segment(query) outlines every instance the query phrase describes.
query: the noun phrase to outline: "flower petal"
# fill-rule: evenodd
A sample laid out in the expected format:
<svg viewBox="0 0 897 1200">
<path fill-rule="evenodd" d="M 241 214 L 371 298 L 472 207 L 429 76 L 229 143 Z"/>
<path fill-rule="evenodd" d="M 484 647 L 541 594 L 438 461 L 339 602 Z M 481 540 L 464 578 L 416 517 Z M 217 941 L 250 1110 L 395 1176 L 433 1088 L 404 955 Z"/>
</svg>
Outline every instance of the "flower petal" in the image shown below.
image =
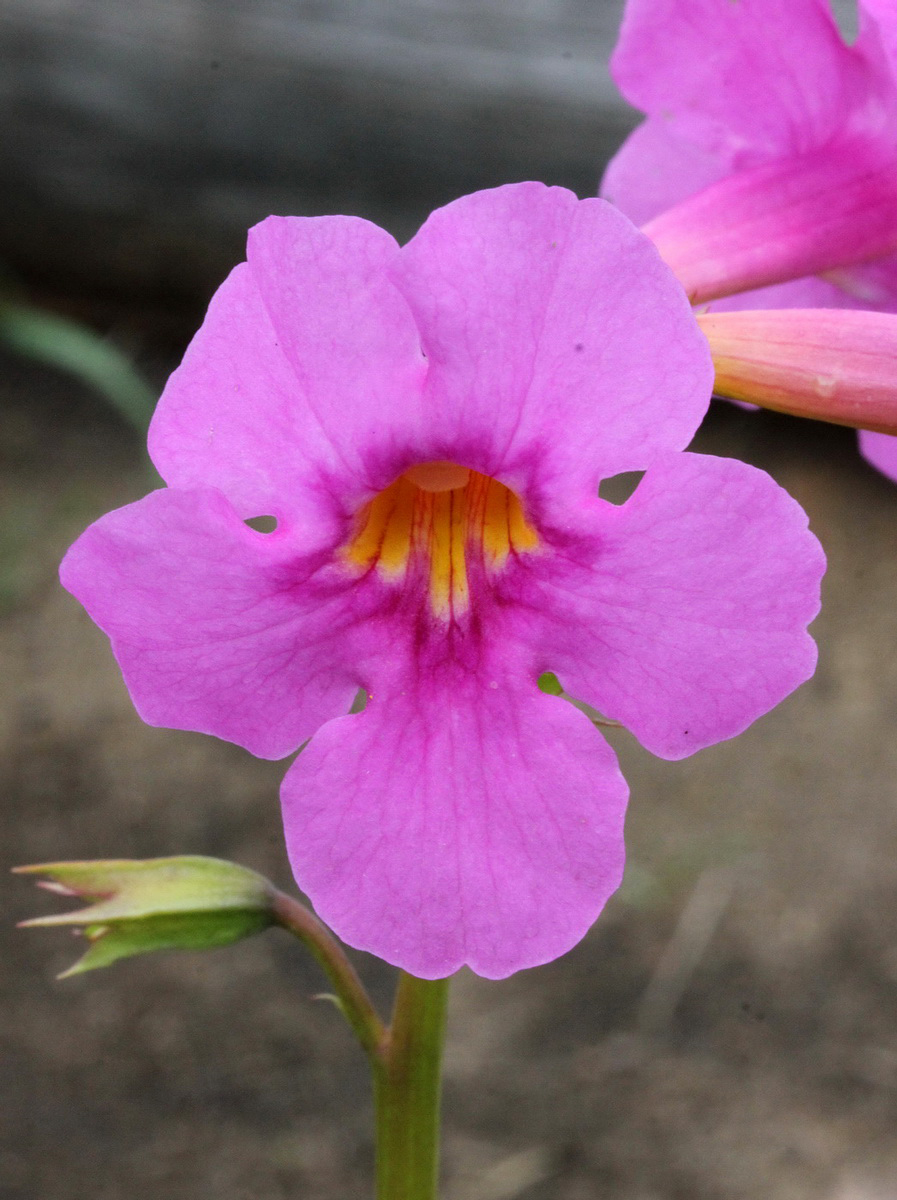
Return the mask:
<svg viewBox="0 0 897 1200">
<path fill-rule="evenodd" d="M 804 630 L 817 611 L 824 557 L 800 507 L 767 474 L 741 462 L 683 453 L 654 464 L 626 504 L 608 514 L 592 548 L 592 561 L 566 580 L 554 580 L 555 596 L 546 595 L 545 608 L 553 608 L 554 624 L 545 628 L 544 669 L 554 669 L 569 692 L 626 725 L 651 752 L 672 760 L 736 735 L 813 674 L 816 646 Z"/>
<path fill-rule="evenodd" d="M 735 4 L 715 0 L 628 0 L 617 46 L 611 60 L 611 73 L 627 100 L 651 116 L 666 115 L 672 134 L 740 165 L 758 161 L 753 155 L 759 152 L 765 158 L 803 152 L 825 143 L 842 126 L 847 112 L 861 100 L 866 84 L 866 60 L 843 44 L 826 0 L 739 0 Z"/>
<path fill-rule="evenodd" d="M 861 430 L 859 434 L 859 446 L 861 452 L 868 462 L 889 478 L 897 483 L 897 436 Z"/>
<path fill-rule="evenodd" d="M 150 435 L 150 451 L 166 482 L 177 487 L 214 486 L 226 492 L 243 516 L 301 514 L 303 503 L 314 505 L 328 478 L 337 473 L 343 485 L 368 494 L 389 482 L 403 468 L 392 460 L 408 440 L 418 417 L 425 366 L 411 313 L 384 273 L 399 250 L 389 233 L 356 218 L 269 218 L 250 231 L 248 264 L 238 266 L 213 299 L 205 321 L 162 395 Z"/>
<path fill-rule="evenodd" d="M 686 446 L 706 410 L 711 378 L 709 361 L 679 285 L 657 257 L 654 248 L 612 207 L 597 199 L 580 200 L 565 190 L 529 182 L 476 193 L 435 212 L 402 252 L 393 276 L 413 309 L 430 366 L 426 392 L 432 459 L 453 458 L 532 496 L 540 490 L 560 503 L 563 488 L 591 488 L 600 475 L 645 467 L 659 450 Z"/>
<path fill-rule="evenodd" d="M 840 300 L 830 302 L 830 307 L 863 307 L 885 312 L 897 312 L 897 255 L 888 255 L 868 263 L 828 273 L 827 280 L 837 287 Z"/>
<path fill-rule="evenodd" d="M 331 583 L 319 557 L 303 557 L 286 534 L 260 534 L 246 527 L 220 492 L 162 490 L 100 519 L 71 547 L 61 567 L 61 581 L 82 603 L 94 621 L 109 635 L 137 711 L 146 723 L 207 733 L 241 744 L 257 756 L 277 759 L 296 749 L 323 722 L 348 709 L 358 685 L 345 663 L 344 628 L 354 615 L 347 610 L 344 589 Z"/>
<path fill-rule="evenodd" d="M 387 276 L 400 251 L 392 236 L 377 226 L 354 217 L 301 218 L 270 217 L 249 231 L 248 259 L 283 350 L 296 373 L 303 396 L 330 449 L 329 459 L 365 479 L 368 489 L 378 490 L 395 478 L 397 462 L 407 463 L 410 445 L 418 441 L 423 413 L 421 393 L 427 365 L 421 351 L 420 338 L 410 309 Z"/>
<path fill-rule="evenodd" d="M 676 135 L 671 129 L 668 116 L 648 117 L 632 132 L 611 160 L 603 177 L 600 194 L 638 225 L 642 224 L 728 173 L 727 162 L 697 144 Z"/>
<path fill-rule="evenodd" d="M 238 265 L 212 298 L 205 320 L 189 345 L 182 363 L 171 376 L 160 399 L 149 431 L 149 452 L 158 470 L 169 485 L 180 488 L 215 487 L 222 490 L 245 518 L 282 511 L 284 498 L 295 493 L 300 461 L 292 447 L 301 443 L 301 410 L 296 402 L 297 382 L 276 341 L 276 337 L 247 263 Z"/>
<path fill-rule="evenodd" d="M 419 680 L 410 671 L 402 683 L 375 694 L 363 714 L 334 720 L 322 728 L 288 773 L 282 791 L 287 844 L 296 879 L 321 916 L 341 938 L 425 979 L 447 976 L 466 964 L 483 977 L 499 978 L 558 957 L 581 939 L 621 880 L 624 853 L 622 831 L 627 789 L 612 751 L 588 719 L 563 700 L 539 693 L 532 678 L 469 674 L 459 669 Z"/>
<path fill-rule="evenodd" d="M 640 226 L 729 173 L 722 159 L 700 148 L 698 144 L 673 136 L 668 118 L 649 118 L 637 127 L 610 162 L 602 183 L 601 194 Z M 892 255 L 864 264 L 828 272 L 825 278 L 811 276 L 744 292 L 709 302 L 712 312 L 764 308 L 872 308 L 882 311 L 897 311 L 897 256 Z"/>
<path fill-rule="evenodd" d="M 897 79 L 897 11 L 892 0 L 858 0 L 860 28 L 856 44 L 872 61 L 879 54 L 883 56 L 892 77 Z"/>
</svg>

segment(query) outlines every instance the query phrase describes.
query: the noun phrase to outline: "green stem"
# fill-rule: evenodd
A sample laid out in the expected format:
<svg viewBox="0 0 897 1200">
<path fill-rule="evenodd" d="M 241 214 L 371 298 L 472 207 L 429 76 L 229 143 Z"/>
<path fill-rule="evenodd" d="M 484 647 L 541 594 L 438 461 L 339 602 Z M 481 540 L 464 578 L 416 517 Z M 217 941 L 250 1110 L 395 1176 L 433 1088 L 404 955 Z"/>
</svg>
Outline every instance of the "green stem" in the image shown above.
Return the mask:
<svg viewBox="0 0 897 1200">
<path fill-rule="evenodd" d="M 391 1025 L 385 1028 L 345 953 L 331 933 L 305 905 L 282 892 L 273 889 L 271 902 L 274 921 L 303 941 L 326 972 L 335 991 L 337 1003 L 367 1053 L 373 1073 L 376 1116 L 377 1200 L 435 1200 L 437 1190 L 442 1056 L 449 979 L 426 981 L 400 971 Z"/>
<path fill-rule="evenodd" d="M 442 1053 L 449 979 L 426 981 L 402 972 L 399 979 L 389 1036 L 379 1060 L 374 1060 L 374 1078 L 377 1142 L 377 1200 L 435 1200 L 437 1192 Z"/>
<path fill-rule="evenodd" d="M 389 1035 L 356 973 L 341 946 L 323 923 L 301 902 L 282 892 L 274 890 L 272 900 L 272 912 L 276 922 L 302 940 L 320 964 L 334 988 L 336 1002 L 367 1054 L 375 1070 L 383 1058 Z"/>
</svg>

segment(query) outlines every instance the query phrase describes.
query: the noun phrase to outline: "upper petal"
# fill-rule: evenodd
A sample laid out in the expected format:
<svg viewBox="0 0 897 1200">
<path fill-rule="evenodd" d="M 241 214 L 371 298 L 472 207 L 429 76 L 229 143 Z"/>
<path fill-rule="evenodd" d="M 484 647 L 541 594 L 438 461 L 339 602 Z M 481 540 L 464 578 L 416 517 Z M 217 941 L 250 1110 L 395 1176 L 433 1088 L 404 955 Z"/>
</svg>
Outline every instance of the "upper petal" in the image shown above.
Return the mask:
<svg viewBox="0 0 897 1200">
<path fill-rule="evenodd" d="M 295 877 L 322 917 L 341 938 L 425 979 L 447 976 L 466 964 L 481 975 L 494 979 L 551 960 L 569 949 L 583 936 L 621 880 L 623 861 L 622 827 L 627 791 L 613 754 L 587 718 L 561 699 L 540 694 L 531 676 L 452 670 L 417 680 L 412 670 L 397 686 L 376 691 L 363 714 L 332 721 L 320 730 L 285 778 L 282 794 L 287 842 Z"/>
<path fill-rule="evenodd" d="M 214 486 L 225 492 L 244 516 L 287 513 L 298 519 L 311 505 L 313 521 L 326 519 L 331 478 L 338 477 L 341 492 L 362 495 L 385 485 L 401 468 L 393 459 L 404 454 L 417 426 L 425 367 L 414 322 L 406 303 L 386 278 L 386 268 L 399 251 L 393 239 L 380 228 L 355 218 L 271 218 L 250 231 L 249 263 L 238 266 L 212 299 L 207 317 L 163 393 L 150 433 L 150 452 L 165 480 L 177 487 Z"/>
<path fill-rule="evenodd" d="M 419 334 L 408 305 L 388 277 L 400 251 L 392 237 L 377 226 L 354 217 L 301 218 L 272 216 L 249 231 L 248 260 L 283 351 L 293 368 L 312 418 L 331 447 L 331 460 L 340 472 L 348 470 L 375 491 L 396 477 L 396 463 L 406 459 L 419 438 L 424 413 L 421 393 L 426 370 Z"/>
<path fill-rule="evenodd" d="M 61 566 L 61 580 L 110 638 L 137 711 L 148 724 L 209 733 L 241 745 L 260 757 L 279 758 L 296 749 L 323 722 L 347 710 L 358 687 L 347 662 L 344 629 L 354 618 L 342 587 L 328 579 L 319 556 L 303 556 L 293 540 L 283 533 L 263 534 L 248 529 L 220 492 L 162 490 L 100 519 L 73 544 Z"/>
<path fill-rule="evenodd" d="M 646 466 L 659 450 L 686 446 L 705 411 L 712 377 L 708 355 L 680 287 L 647 240 L 612 207 L 596 199 L 580 201 L 566 190 L 527 183 L 476 193 L 435 212 L 402 252 L 393 276 L 414 312 L 430 367 L 427 383 L 428 429 L 432 458 L 452 457 L 535 497 L 562 499 L 564 489 L 591 488 L 601 475 Z"/>
<path fill-rule="evenodd" d="M 773 156 L 806 151 L 827 141 L 844 123 L 849 113 L 862 103 L 873 80 L 865 56 L 844 46 L 826 0 L 747 0 L 628 0 L 617 46 L 611 59 L 611 72 L 626 99 L 650 115 L 666 115 L 671 132 L 733 162 L 740 156 Z"/>
<path fill-rule="evenodd" d="M 568 691 L 626 725 L 650 751 L 667 758 L 681 758 L 707 745 L 735 736 L 813 674 L 816 649 L 805 628 L 819 608 L 819 585 L 825 559 L 800 507 L 765 473 L 738 461 L 683 453 L 653 464 L 627 504 L 606 514 L 589 551 L 580 551 L 578 570 L 571 552 L 569 575 L 548 579 L 545 600 L 544 669 L 555 669 Z"/>
</svg>

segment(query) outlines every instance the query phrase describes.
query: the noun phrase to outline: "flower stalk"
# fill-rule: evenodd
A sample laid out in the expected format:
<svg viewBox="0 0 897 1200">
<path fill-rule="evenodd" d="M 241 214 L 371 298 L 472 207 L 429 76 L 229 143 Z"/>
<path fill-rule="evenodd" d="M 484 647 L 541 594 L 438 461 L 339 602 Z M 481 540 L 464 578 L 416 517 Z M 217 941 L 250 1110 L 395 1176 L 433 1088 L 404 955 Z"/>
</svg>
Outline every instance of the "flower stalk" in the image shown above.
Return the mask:
<svg viewBox="0 0 897 1200">
<path fill-rule="evenodd" d="M 275 922 L 301 940 L 310 951 L 324 971 L 334 989 L 334 1000 L 375 1068 L 382 1057 L 388 1038 L 388 1033 L 361 981 L 341 946 L 327 928 L 304 904 L 280 891 L 274 891 L 272 903 L 272 914 Z"/>
<path fill-rule="evenodd" d="M 382 1056 L 374 1064 L 374 1084 L 376 1119 L 376 1156 L 377 1200 L 434 1200 L 437 1195 L 442 1057 L 449 979 L 427 981 L 402 972 L 399 979 L 389 1035 Z"/>
</svg>

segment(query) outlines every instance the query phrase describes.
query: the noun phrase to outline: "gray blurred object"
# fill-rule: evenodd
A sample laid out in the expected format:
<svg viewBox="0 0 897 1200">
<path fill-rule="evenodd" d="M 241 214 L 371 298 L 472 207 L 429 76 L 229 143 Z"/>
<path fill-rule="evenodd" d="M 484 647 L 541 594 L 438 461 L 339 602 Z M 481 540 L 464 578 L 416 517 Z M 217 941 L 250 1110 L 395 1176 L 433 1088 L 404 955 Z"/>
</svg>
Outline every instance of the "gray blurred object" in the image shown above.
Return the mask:
<svg viewBox="0 0 897 1200">
<path fill-rule="evenodd" d="M 269 213 L 355 212 L 379 221 L 407 237 L 429 209 L 467 190 L 523 178 L 540 178 L 592 194 L 604 162 L 635 120 L 613 88 L 606 67 L 623 0 L 148 0 L 0 0 L 0 186 L 0 259 L 47 286 L 150 296 L 193 295 L 214 285 L 242 250 L 245 227 Z"/>
</svg>

